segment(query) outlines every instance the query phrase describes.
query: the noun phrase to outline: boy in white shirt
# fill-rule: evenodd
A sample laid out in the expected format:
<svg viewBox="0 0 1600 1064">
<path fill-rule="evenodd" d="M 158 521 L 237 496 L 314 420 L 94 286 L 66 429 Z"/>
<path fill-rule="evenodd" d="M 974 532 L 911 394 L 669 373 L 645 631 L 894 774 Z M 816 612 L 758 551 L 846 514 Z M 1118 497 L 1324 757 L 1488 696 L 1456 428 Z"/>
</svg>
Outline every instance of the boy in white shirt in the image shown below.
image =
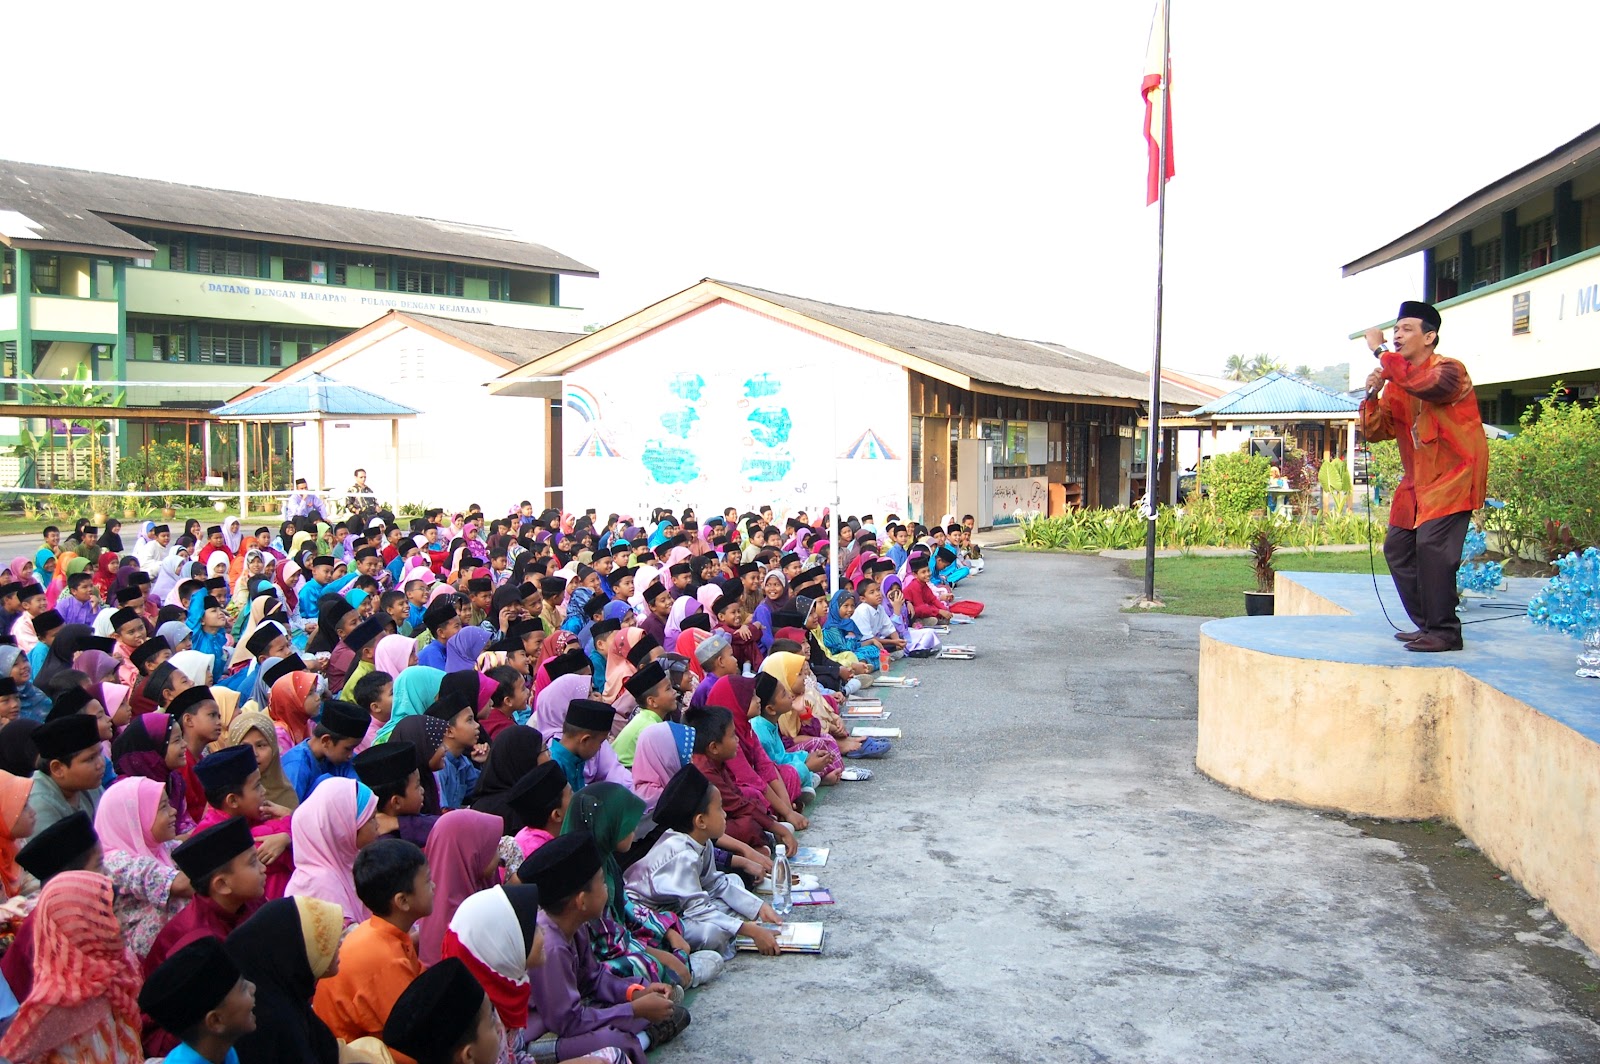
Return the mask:
<svg viewBox="0 0 1600 1064">
<path fill-rule="evenodd" d="M 857 605 L 851 619 L 861 633 L 863 640 L 877 639 L 889 651 L 891 659 L 897 659 L 904 655 L 905 641 L 899 638 L 892 622 L 882 608 L 883 598 L 881 585 L 876 577 L 867 577 L 857 584 Z"/>
</svg>

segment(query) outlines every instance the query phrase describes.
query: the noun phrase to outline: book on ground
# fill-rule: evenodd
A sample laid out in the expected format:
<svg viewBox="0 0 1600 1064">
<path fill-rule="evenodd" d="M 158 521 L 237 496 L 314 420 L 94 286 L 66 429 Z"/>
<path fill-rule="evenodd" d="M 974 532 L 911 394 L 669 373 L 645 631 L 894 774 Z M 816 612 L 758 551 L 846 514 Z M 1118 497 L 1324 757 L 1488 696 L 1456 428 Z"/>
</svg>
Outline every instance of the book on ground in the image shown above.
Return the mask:
<svg viewBox="0 0 1600 1064">
<path fill-rule="evenodd" d="M 939 659 L 954 660 L 973 660 L 976 655 L 976 648 L 968 646 L 946 646 L 938 655 Z"/>
<path fill-rule="evenodd" d="M 818 890 L 820 887 L 819 877 L 813 874 L 792 873 L 791 872 L 791 892 Z M 773 885 L 770 875 L 758 884 L 755 892 L 765 895 L 771 895 L 773 891 Z"/>
<path fill-rule="evenodd" d="M 791 869 L 800 868 L 818 868 L 826 865 L 831 851 L 826 847 L 817 847 L 801 846 L 794 855 L 789 858 Z"/>
<path fill-rule="evenodd" d="M 794 906 L 811 905 L 831 905 L 835 903 L 830 890 L 826 889 L 816 889 L 812 890 L 794 890 L 791 894 L 791 901 Z"/>
<path fill-rule="evenodd" d="M 890 716 L 890 712 L 880 707 L 870 708 L 846 707 L 846 711 L 839 715 L 845 720 L 858 719 L 871 719 L 875 720 L 884 719 Z"/>
<path fill-rule="evenodd" d="M 824 924 L 812 922 L 785 923 L 778 926 L 763 924 L 766 929 L 776 933 L 780 952 L 818 954 L 822 952 L 824 936 Z M 756 952 L 757 948 L 753 940 L 741 935 L 734 939 L 738 951 Z"/>
<path fill-rule="evenodd" d="M 862 725 L 852 726 L 851 733 L 852 737 L 865 738 L 871 737 L 899 739 L 903 737 L 901 728 L 895 727 L 879 727 Z"/>
</svg>

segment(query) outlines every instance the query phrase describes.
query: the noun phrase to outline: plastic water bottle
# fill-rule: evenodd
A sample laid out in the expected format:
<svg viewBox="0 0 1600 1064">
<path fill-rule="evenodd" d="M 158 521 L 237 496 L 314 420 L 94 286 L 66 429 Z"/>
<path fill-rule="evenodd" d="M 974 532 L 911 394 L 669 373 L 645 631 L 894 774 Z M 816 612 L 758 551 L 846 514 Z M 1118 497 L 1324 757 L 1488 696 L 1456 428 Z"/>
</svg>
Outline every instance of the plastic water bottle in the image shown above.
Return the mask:
<svg viewBox="0 0 1600 1064">
<path fill-rule="evenodd" d="M 772 906 L 775 912 L 784 917 L 792 911 L 791 888 L 791 875 L 785 844 L 777 844 L 775 851 L 772 874 L 773 878 L 773 895 Z"/>
</svg>

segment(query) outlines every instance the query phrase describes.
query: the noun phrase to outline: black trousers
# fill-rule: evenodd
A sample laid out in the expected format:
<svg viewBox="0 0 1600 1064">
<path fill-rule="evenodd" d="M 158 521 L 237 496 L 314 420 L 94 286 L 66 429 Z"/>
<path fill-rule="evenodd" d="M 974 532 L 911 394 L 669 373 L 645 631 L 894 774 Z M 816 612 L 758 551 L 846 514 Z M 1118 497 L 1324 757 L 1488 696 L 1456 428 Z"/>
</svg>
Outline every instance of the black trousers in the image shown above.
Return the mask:
<svg viewBox="0 0 1600 1064">
<path fill-rule="evenodd" d="M 1385 536 L 1384 554 L 1400 597 L 1414 627 L 1458 645 L 1462 638 L 1460 619 L 1457 614 L 1458 599 L 1456 580 L 1465 536 L 1470 524 L 1471 511 L 1463 511 L 1424 522 L 1414 530 L 1391 526 Z"/>
</svg>

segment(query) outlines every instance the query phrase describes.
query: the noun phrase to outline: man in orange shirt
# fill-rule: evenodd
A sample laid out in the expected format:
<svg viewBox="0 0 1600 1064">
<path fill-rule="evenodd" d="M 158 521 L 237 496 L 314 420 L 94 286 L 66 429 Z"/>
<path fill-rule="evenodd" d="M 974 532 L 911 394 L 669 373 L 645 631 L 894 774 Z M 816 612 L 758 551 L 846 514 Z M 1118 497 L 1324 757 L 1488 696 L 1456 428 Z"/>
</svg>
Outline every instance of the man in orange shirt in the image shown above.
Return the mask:
<svg viewBox="0 0 1600 1064">
<path fill-rule="evenodd" d="M 1384 553 L 1397 589 L 1415 630 L 1395 634 L 1413 652 L 1459 651 L 1463 645 L 1455 579 L 1472 511 L 1484 504 L 1488 464 L 1487 444 L 1471 380 L 1461 362 L 1436 354 L 1441 317 L 1433 305 L 1408 300 L 1401 305 L 1393 334 L 1395 351 L 1386 350 L 1382 329 L 1367 330 L 1366 341 L 1381 363 L 1366 380 L 1367 393 L 1360 410 L 1362 429 L 1368 441 L 1396 440 L 1405 474 L 1393 495 Z"/>
<path fill-rule="evenodd" d="M 410 932 L 415 923 L 432 912 L 434 890 L 425 856 L 415 844 L 399 839 L 380 839 L 360 850 L 352 869 L 358 896 L 374 915 L 351 930 L 340 948 L 338 973 L 318 982 L 312 1008 L 337 1037 L 347 1042 L 370 1035 L 379 1037 L 397 999 L 423 969 Z"/>
</svg>

